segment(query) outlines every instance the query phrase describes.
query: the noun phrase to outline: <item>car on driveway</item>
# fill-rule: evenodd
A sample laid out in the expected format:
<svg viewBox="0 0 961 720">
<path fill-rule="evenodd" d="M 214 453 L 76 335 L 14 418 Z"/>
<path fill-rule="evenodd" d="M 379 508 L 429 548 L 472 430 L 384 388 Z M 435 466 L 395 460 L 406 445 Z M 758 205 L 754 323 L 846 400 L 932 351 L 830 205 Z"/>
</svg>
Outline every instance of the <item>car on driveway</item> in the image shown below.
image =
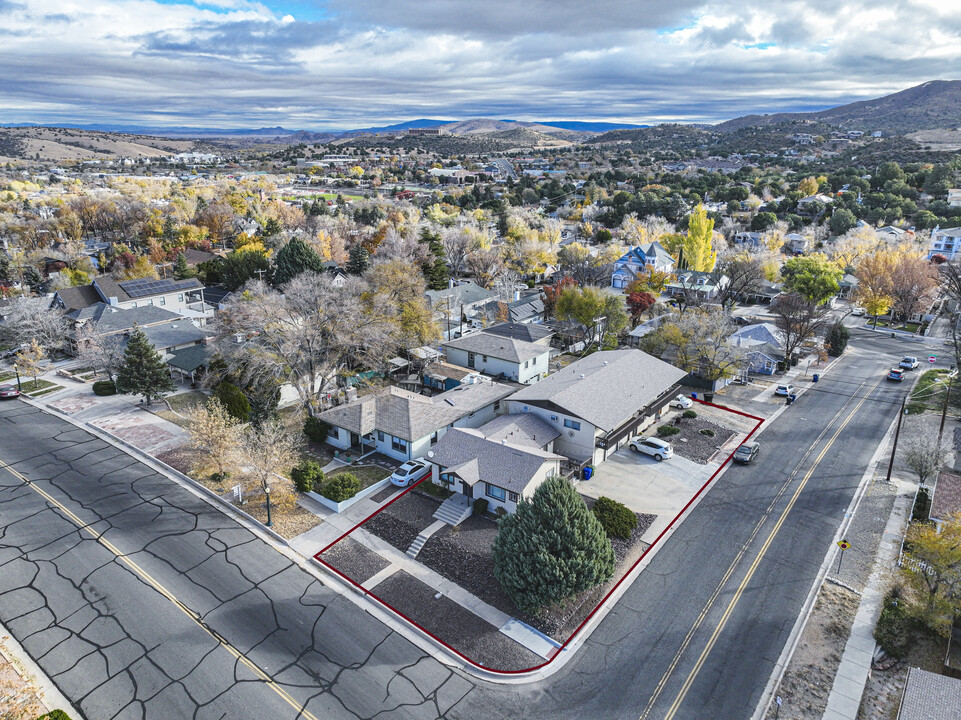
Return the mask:
<svg viewBox="0 0 961 720">
<path fill-rule="evenodd" d="M 693 401 L 688 397 L 684 395 L 678 395 L 671 401 L 670 406 L 676 408 L 683 409 L 687 409 L 692 407 Z"/>
<path fill-rule="evenodd" d="M 796 393 L 796 388 L 791 384 L 779 384 L 775 390 L 775 395 L 782 396 L 788 396 Z"/>
<path fill-rule="evenodd" d="M 652 456 L 658 462 L 673 457 L 673 449 L 670 443 L 660 439 L 651 437 L 641 437 L 639 436 L 632 439 L 629 444 L 630 450 Z"/>
<path fill-rule="evenodd" d="M 0 399 L 7 399 L 19 397 L 20 393 L 16 387 L 12 385 L 0 385 Z"/>
<path fill-rule="evenodd" d="M 400 487 L 407 487 L 427 476 L 430 472 L 430 467 L 429 463 L 421 459 L 411 460 L 406 462 L 396 469 L 390 477 L 391 484 Z"/>
<path fill-rule="evenodd" d="M 902 358 L 898 366 L 907 370 L 913 370 L 917 368 L 920 364 L 917 357 L 910 356 L 906 356 Z"/>
<path fill-rule="evenodd" d="M 743 464 L 749 464 L 759 454 L 759 443 L 752 441 L 746 441 L 739 446 L 733 455 L 732 461 Z"/>
<path fill-rule="evenodd" d="M 902 382 L 904 378 L 904 370 L 899 367 L 893 367 L 888 373 L 886 377 L 889 381 Z"/>
<path fill-rule="evenodd" d="M 851 309 L 851 314 L 854 316 L 865 316 L 865 309 L 860 306 L 856 306 Z"/>
</svg>

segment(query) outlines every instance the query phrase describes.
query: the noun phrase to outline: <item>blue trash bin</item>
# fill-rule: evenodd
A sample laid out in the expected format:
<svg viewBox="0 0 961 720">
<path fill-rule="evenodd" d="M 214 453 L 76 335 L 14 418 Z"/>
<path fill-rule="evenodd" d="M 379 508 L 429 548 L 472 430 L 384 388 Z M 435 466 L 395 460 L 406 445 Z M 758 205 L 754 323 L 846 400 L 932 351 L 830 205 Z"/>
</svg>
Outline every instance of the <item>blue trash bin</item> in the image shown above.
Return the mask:
<svg viewBox="0 0 961 720">
<path fill-rule="evenodd" d="M 696 400 L 697 398 L 697 394 L 696 392 L 692 392 L 690 395 L 690 396 L 692 400 Z"/>
<path fill-rule="evenodd" d="M 815 373 L 813 376 L 813 382 L 816 383 L 819 381 L 819 374 Z"/>
<path fill-rule="evenodd" d="M 593 472 L 593 468 L 590 466 L 586 466 L 583 470 L 583 476 L 584 480 L 589 480 L 592 476 Z"/>
</svg>

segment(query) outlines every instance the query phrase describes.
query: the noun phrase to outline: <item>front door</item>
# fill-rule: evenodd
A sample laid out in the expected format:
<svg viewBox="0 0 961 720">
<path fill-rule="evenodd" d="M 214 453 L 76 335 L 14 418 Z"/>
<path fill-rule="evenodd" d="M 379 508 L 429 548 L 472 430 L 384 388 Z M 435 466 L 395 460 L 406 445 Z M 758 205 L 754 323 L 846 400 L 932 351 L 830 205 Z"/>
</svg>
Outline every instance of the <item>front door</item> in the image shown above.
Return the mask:
<svg viewBox="0 0 961 720">
<path fill-rule="evenodd" d="M 351 445 L 352 447 L 357 446 L 360 444 L 360 439 L 358 434 L 356 433 L 351 433 Z"/>
<path fill-rule="evenodd" d="M 469 502 L 472 498 L 473 489 L 467 482 L 462 480 L 462 492 Z"/>
<path fill-rule="evenodd" d="M 475 366 L 475 353 L 473 352 L 469 352 L 468 355 L 468 364 L 467 362 L 468 367 L 473 369 Z"/>
</svg>

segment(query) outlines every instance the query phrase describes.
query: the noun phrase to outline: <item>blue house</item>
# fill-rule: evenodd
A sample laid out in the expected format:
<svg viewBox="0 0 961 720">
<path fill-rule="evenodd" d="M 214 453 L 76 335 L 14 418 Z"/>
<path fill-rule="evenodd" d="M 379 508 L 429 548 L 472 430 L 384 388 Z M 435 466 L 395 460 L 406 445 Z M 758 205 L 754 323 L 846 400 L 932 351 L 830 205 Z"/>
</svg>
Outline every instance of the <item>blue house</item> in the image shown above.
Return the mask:
<svg viewBox="0 0 961 720">
<path fill-rule="evenodd" d="M 611 287 L 619 289 L 625 288 L 634 280 L 651 270 L 673 273 L 675 261 L 661 244 L 655 241 L 633 247 L 624 255 L 615 262 L 612 274 Z"/>
</svg>

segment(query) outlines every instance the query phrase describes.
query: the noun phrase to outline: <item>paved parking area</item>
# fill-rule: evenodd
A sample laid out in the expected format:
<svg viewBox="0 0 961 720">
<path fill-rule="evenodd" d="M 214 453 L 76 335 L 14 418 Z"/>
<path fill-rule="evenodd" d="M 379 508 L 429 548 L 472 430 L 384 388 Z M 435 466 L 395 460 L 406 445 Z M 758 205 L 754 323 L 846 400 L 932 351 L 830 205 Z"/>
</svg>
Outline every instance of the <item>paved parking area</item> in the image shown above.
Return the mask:
<svg viewBox="0 0 961 720">
<path fill-rule="evenodd" d="M 598 467 L 590 480 L 578 482 L 577 489 L 580 493 L 595 498 L 605 496 L 622 503 L 635 512 L 657 515 L 655 521 L 642 537 L 642 542 L 651 543 L 720 466 L 720 461 L 702 465 L 676 455 L 671 459 L 658 462 L 651 457 L 630 451 L 626 446 L 612 455 Z"/>
</svg>

